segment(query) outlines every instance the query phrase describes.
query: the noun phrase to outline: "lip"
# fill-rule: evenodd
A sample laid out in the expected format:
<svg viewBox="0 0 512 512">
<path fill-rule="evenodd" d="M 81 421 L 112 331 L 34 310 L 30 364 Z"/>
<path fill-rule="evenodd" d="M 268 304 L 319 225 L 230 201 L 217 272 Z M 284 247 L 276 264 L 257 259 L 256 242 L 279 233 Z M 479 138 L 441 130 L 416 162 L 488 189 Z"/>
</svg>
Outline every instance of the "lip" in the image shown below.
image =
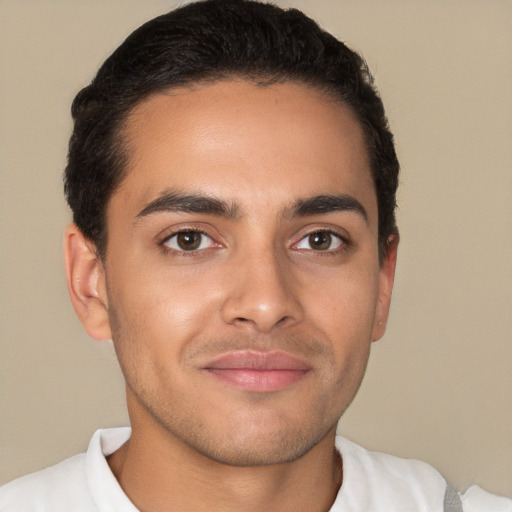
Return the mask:
<svg viewBox="0 0 512 512">
<path fill-rule="evenodd" d="M 229 385 L 249 391 L 258 392 L 273 392 L 286 388 L 300 381 L 307 375 L 311 368 L 307 363 L 283 351 L 260 352 L 244 350 L 226 353 L 216 358 L 204 367 L 213 377 L 220 380 Z"/>
</svg>

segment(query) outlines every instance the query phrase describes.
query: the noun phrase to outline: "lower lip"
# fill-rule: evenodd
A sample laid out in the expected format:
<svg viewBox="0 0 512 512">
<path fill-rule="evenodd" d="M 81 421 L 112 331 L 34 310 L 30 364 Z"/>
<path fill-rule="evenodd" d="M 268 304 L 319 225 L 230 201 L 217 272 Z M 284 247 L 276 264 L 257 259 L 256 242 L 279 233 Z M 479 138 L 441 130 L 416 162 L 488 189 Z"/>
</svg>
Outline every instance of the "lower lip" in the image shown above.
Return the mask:
<svg viewBox="0 0 512 512">
<path fill-rule="evenodd" d="M 207 370 L 215 377 L 229 385 L 249 391 L 258 392 L 267 392 L 278 391 L 288 387 L 302 380 L 307 374 L 309 370 L 285 370 L 287 369 L 271 370 L 237 369 L 217 369 L 211 368 Z"/>
</svg>

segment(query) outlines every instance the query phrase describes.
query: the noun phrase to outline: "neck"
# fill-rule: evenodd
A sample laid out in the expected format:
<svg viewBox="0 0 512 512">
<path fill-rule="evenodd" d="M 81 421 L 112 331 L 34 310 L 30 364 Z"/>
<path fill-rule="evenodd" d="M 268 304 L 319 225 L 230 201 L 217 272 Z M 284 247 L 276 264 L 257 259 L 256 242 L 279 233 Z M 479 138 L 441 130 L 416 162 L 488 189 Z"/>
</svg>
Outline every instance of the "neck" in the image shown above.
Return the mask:
<svg viewBox="0 0 512 512">
<path fill-rule="evenodd" d="M 227 512 L 243 510 L 249 512 L 264 510 L 268 512 L 287 510 L 314 512 L 327 512 L 336 498 L 342 479 L 342 467 L 340 454 L 334 449 L 335 429 L 304 455 L 293 461 L 279 464 L 259 466 L 233 466 L 220 463 L 198 453 L 190 447 L 178 441 L 158 425 L 150 430 L 132 422 L 133 429 L 131 439 L 116 452 L 108 458 L 109 465 L 124 491 L 141 512 L 156 512 L 174 510 L 181 512 L 196 512 L 213 510 Z"/>
</svg>

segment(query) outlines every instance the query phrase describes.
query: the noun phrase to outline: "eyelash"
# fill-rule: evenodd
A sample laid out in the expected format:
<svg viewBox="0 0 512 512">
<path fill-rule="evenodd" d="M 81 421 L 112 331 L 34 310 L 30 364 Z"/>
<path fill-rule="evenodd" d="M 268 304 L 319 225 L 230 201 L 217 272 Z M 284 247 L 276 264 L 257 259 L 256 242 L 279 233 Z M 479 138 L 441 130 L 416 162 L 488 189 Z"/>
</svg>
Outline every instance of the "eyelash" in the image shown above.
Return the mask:
<svg viewBox="0 0 512 512">
<path fill-rule="evenodd" d="M 212 248 L 219 247 L 221 244 L 216 243 L 214 238 L 204 231 L 193 227 L 185 227 L 171 233 L 163 238 L 159 245 L 162 250 L 165 254 L 173 253 L 184 257 L 197 256 Z M 351 244 L 350 240 L 336 231 L 331 229 L 326 228 L 324 229 L 317 229 L 303 234 L 299 240 L 291 246 L 296 250 L 302 252 L 310 252 L 320 256 L 334 256 L 350 248 Z M 174 238 L 186 233 L 193 233 L 209 238 L 214 247 L 198 248 L 194 248 L 189 250 L 170 247 L 167 243 Z M 333 249 L 329 248 L 325 249 L 302 248 L 295 247 L 311 237 L 318 234 L 328 235 L 339 241 L 339 246 Z M 199 243 L 202 245 L 203 241 Z"/>
<path fill-rule="evenodd" d="M 347 237 L 342 235 L 338 232 L 332 229 L 324 228 L 326 229 L 316 229 L 312 231 L 306 233 L 293 245 L 296 246 L 306 240 L 313 235 L 326 234 L 335 239 L 339 241 L 340 246 L 333 249 L 329 248 L 324 250 L 318 249 L 319 250 L 311 249 L 301 249 L 305 252 L 312 252 L 317 255 L 326 256 L 334 256 L 346 250 L 352 245 Z M 301 250 L 299 247 L 297 250 Z"/>
<path fill-rule="evenodd" d="M 168 246 L 169 241 L 174 238 L 182 234 L 192 233 L 201 235 L 210 239 L 212 243 L 218 246 L 213 237 L 207 233 L 199 229 L 190 227 L 191 228 L 182 228 L 178 230 L 173 232 L 165 237 L 159 244 L 162 251 L 166 254 L 172 253 L 176 255 L 187 257 L 196 256 L 203 253 L 211 247 L 200 249 L 185 250 L 187 249 L 176 249 Z"/>
</svg>

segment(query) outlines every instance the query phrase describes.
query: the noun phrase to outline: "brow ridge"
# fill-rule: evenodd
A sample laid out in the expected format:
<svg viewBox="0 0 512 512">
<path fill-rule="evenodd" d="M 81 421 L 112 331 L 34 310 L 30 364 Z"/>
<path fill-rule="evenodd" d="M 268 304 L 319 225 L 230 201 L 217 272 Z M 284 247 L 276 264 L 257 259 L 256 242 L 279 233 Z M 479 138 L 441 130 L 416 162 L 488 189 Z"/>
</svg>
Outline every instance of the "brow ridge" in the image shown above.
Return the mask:
<svg viewBox="0 0 512 512">
<path fill-rule="evenodd" d="M 173 191 L 167 191 L 162 193 L 159 197 L 149 203 L 137 214 L 137 218 L 143 217 L 157 213 L 167 211 L 189 213 L 201 213 L 230 218 L 235 218 L 239 216 L 239 209 L 236 204 L 215 198 L 202 195 L 190 194 L 184 194 Z"/>
<path fill-rule="evenodd" d="M 345 194 L 332 195 L 328 194 L 322 194 L 309 198 L 297 200 L 289 210 L 284 215 L 294 217 L 302 217 L 329 213 L 339 211 L 349 211 L 354 212 L 362 216 L 365 221 L 368 222 L 368 213 L 361 203 L 351 195 Z"/>
<path fill-rule="evenodd" d="M 164 191 L 161 195 L 149 203 L 137 214 L 137 219 L 157 213 L 167 211 L 189 213 L 200 213 L 235 219 L 241 217 L 240 208 L 236 203 L 198 194 L 182 193 L 174 191 Z M 368 222 L 368 215 L 366 210 L 359 201 L 349 194 L 321 194 L 309 198 L 299 199 L 283 211 L 283 216 L 290 218 L 325 214 L 338 211 L 350 211 L 361 215 L 366 222 Z"/>
</svg>

